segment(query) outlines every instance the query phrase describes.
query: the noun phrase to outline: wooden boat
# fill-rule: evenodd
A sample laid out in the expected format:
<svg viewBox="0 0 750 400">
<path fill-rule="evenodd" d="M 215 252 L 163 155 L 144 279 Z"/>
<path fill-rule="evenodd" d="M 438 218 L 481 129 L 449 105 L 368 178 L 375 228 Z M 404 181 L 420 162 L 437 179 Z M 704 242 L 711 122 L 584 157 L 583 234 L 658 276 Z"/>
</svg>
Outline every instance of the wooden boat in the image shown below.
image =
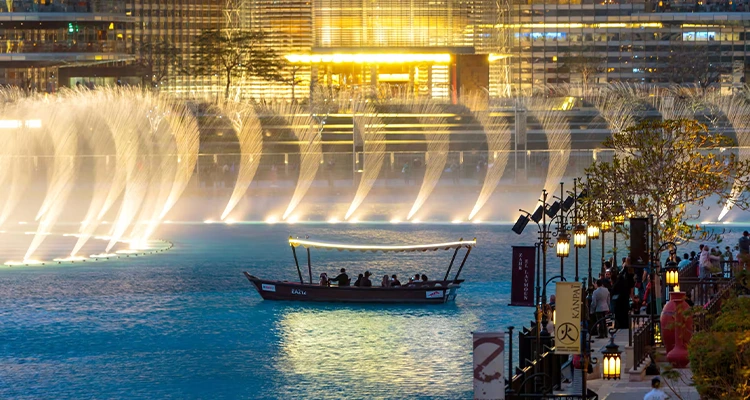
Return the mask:
<svg viewBox="0 0 750 400">
<path fill-rule="evenodd" d="M 264 300 L 281 300 L 358 303 L 394 303 L 439 304 L 455 300 L 457 290 L 464 280 L 459 279 L 460 274 L 472 249 L 476 244 L 476 239 L 469 241 L 461 240 L 454 242 L 420 245 L 394 246 L 355 245 L 328 243 L 298 239 L 290 237 L 289 243 L 292 250 L 300 282 L 281 281 L 261 279 L 246 272 L 244 274 Z M 341 251 L 382 252 L 407 252 L 447 250 L 454 250 L 453 256 L 443 279 L 414 283 L 406 283 L 399 287 L 380 287 L 380 281 L 373 283 L 373 287 L 337 286 L 321 286 L 318 282 L 314 283 L 310 254 L 310 248 Z M 304 281 L 297 255 L 297 249 L 300 245 L 307 250 L 308 270 L 308 282 Z M 460 265 L 453 279 L 448 278 L 460 249 L 466 249 Z"/>
</svg>

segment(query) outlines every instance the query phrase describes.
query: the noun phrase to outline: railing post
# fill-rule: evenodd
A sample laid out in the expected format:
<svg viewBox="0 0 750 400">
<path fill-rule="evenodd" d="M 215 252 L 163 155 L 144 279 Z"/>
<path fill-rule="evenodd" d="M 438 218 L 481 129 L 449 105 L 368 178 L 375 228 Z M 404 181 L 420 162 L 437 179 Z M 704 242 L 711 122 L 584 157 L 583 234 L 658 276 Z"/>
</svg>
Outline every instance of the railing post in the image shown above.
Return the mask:
<svg viewBox="0 0 750 400">
<path fill-rule="evenodd" d="M 512 393 L 513 391 L 512 383 L 513 375 L 513 355 L 512 357 L 513 349 L 513 331 L 514 327 L 512 326 L 507 327 L 508 331 L 509 338 L 508 355 L 509 359 L 508 364 L 508 379 L 510 383 L 509 388 L 510 388 L 509 392 Z"/>
</svg>

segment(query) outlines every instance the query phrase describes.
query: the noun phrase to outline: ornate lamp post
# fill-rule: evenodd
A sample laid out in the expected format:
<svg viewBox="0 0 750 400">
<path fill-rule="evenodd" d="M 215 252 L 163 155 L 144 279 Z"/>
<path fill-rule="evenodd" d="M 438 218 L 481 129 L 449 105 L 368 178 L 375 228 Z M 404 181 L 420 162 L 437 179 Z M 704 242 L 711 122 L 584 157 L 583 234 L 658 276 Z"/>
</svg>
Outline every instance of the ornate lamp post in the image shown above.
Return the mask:
<svg viewBox="0 0 750 400">
<path fill-rule="evenodd" d="M 609 380 L 619 380 L 621 372 L 621 360 L 619 348 L 614 342 L 614 336 L 612 336 L 610 343 L 606 346 L 604 351 L 602 351 L 603 357 L 603 378 Z"/>
<path fill-rule="evenodd" d="M 617 256 L 617 234 L 618 228 L 624 226 L 625 218 L 624 211 L 623 213 L 622 207 L 619 207 L 616 212 L 614 219 L 614 236 L 613 247 L 614 263 L 613 267 L 617 268 L 618 257 Z"/>
<path fill-rule="evenodd" d="M 606 219 L 601 222 L 601 247 L 602 251 L 601 264 L 601 270 L 600 275 L 604 275 L 605 270 L 604 267 L 606 259 L 605 250 L 605 236 L 606 232 L 609 232 L 612 228 L 612 222 Z"/>
<path fill-rule="evenodd" d="M 574 200 L 573 207 L 574 216 L 572 221 L 574 225 L 573 232 L 573 239 L 575 250 L 575 281 L 579 282 L 579 249 L 586 247 L 586 229 L 580 222 L 578 214 L 578 204 L 580 198 L 586 195 L 585 190 L 578 194 L 577 191 L 578 178 L 574 178 L 574 187 L 573 196 Z"/>
<path fill-rule="evenodd" d="M 667 286 L 673 288 L 674 291 L 679 291 L 679 271 L 677 263 L 673 261 L 667 261 L 665 269 L 665 282 Z"/>
<path fill-rule="evenodd" d="M 561 264 L 563 259 L 569 256 L 570 248 L 570 239 L 568 234 L 564 230 L 558 234 L 557 240 L 556 251 L 557 256 L 561 258 Z M 562 265 L 561 267 L 561 274 L 562 272 Z"/>
<path fill-rule="evenodd" d="M 592 250 L 591 241 L 599 238 L 599 227 L 596 222 L 588 221 L 587 231 L 589 256 L 588 265 L 588 279 L 589 281 L 587 286 L 590 287 L 593 281 L 592 276 Z"/>
</svg>

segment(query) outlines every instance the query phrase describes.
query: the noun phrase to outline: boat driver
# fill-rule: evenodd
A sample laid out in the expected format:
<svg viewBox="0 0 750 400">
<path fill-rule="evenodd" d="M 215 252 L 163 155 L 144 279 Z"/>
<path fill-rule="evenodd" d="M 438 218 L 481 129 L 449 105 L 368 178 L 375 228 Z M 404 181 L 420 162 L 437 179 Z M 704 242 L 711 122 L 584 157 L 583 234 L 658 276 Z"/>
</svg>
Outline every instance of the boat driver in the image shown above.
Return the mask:
<svg viewBox="0 0 750 400">
<path fill-rule="evenodd" d="M 350 284 L 350 280 L 346 272 L 345 268 L 341 268 L 340 270 L 340 274 L 333 278 L 330 278 L 329 281 L 334 281 L 338 282 L 338 287 L 349 286 Z"/>
</svg>

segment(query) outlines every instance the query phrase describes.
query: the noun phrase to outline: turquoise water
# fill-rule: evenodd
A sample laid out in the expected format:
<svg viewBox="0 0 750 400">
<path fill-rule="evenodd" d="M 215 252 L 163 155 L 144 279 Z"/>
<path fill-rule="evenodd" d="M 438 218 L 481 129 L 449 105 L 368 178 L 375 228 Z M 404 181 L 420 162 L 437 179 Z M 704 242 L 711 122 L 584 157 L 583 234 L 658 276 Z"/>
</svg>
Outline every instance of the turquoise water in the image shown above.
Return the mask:
<svg viewBox="0 0 750 400">
<path fill-rule="evenodd" d="M 87 264 L 0 268 L 0 399 L 179 398 L 321 399 L 422 398 L 447 399 L 472 398 L 471 331 L 503 331 L 507 325 L 528 325 L 532 309 L 507 307 L 510 300 L 510 245 L 534 243 L 534 231 L 518 237 L 503 225 L 168 225 L 161 236 L 176 243 L 171 252 L 140 258 Z M 242 275 L 242 271 L 274 279 L 298 279 L 287 240 L 290 232 L 313 239 L 353 243 L 424 243 L 477 237 L 479 246 L 473 250 L 462 275 L 467 281 L 454 304 L 439 306 L 394 306 L 313 304 L 263 301 Z M 396 273 L 404 280 L 415 273 L 425 273 L 432 278 L 444 275 L 452 252 L 386 255 L 312 250 L 313 275 L 335 272 L 342 265 L 352 274 L 370 270 L 375 276 Z"/>
</svg>

